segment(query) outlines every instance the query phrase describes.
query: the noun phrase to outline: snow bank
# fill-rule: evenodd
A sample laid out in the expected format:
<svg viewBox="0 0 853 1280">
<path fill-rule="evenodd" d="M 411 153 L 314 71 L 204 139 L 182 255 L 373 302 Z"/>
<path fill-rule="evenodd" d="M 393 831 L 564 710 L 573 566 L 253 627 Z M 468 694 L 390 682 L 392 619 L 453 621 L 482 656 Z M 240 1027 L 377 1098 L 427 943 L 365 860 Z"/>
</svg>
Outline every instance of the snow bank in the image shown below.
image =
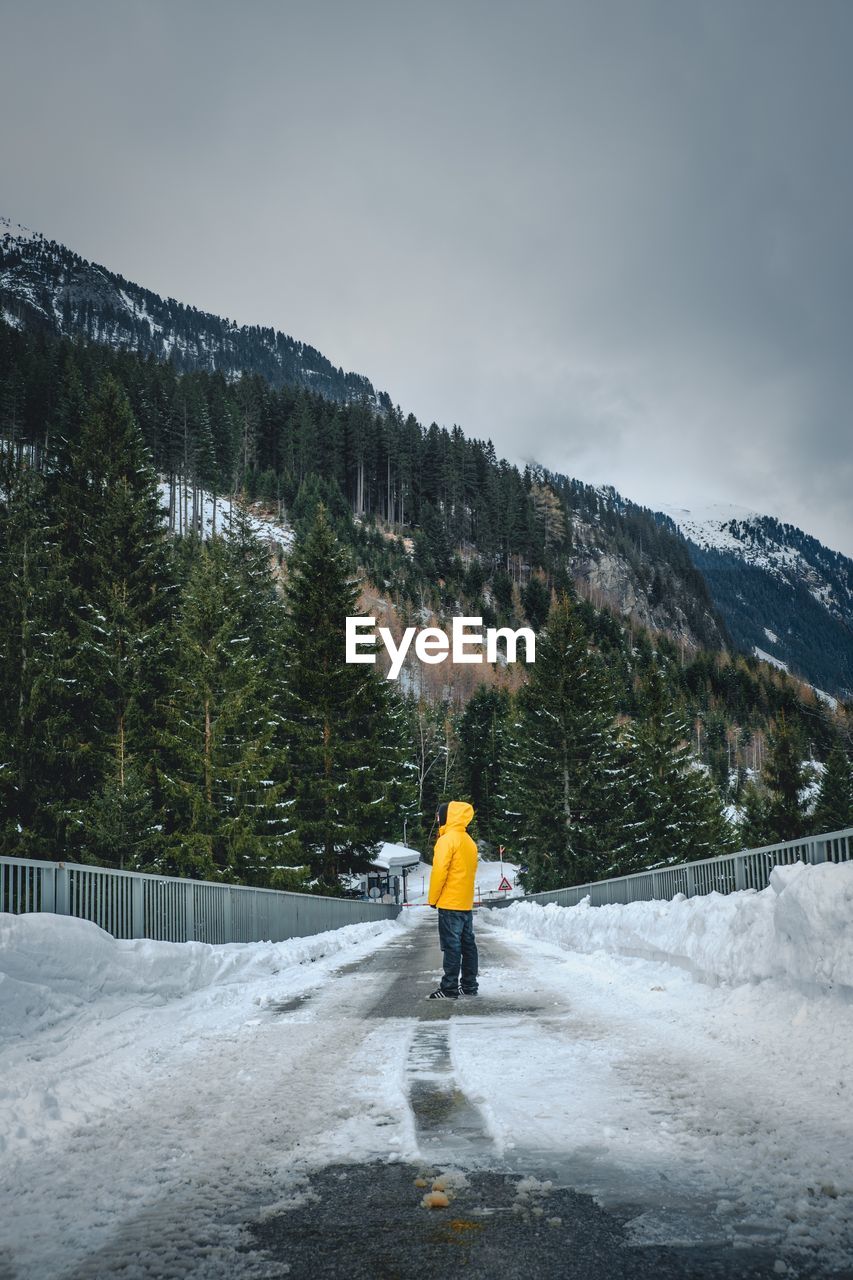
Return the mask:
<svg viewBox="0 0 853 1280">
<path fill-rule="evenodd" d="M 734 985 L 772 978 L 820 990 L 839 989 L 853 995 L 853 863 L 809 865 L 799 864 L 773 869 L 768 889 L 686 899 L 682 894 L 672 900 L 592 907 L 587 897 L 575 907 L 518 903 L 490 914 L 490 922 L 584 953 L 601 951 L 662 961 L 684 967 L 703 980 Z"/>
<path fill-rule="evenodd" d="M 146 940 L 118 940 L 88 921 L 47 913 L 12 914 L 0 914 L 0 1047 L 86 1012 L 95 1001 L 107 1001 L 114 1006 L 160 1006 L 209 988 L 273 978 L 288 968 L 338 952 L 355 944 L 400 927 L 388 919 L 346 926 L 335 930 L 276 943 L 210 945 L 201 942 L 175 943 Z"/>
<path fill-rule="evenodd" d="M 405 930 L 405 923 L 384 919 L 281 942 L 220 945 L 117 940 L 90 922 L 58 915 L 0 915 L 0 1155 L 26 1157 L 39 1147 L 121 1108 L 140 1096 L 140 1082 L 196 1069 L 202 1046 L 244 1036 L 281 1002 L 322 985 L 341 962 L 359 959 Z"/>
</svg>

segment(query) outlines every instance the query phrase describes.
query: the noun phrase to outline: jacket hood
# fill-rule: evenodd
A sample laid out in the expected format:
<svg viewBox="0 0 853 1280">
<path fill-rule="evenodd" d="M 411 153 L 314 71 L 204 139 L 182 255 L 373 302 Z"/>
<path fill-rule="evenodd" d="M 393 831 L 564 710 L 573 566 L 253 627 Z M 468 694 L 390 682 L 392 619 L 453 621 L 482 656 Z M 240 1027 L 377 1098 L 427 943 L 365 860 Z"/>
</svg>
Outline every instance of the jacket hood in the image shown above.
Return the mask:
<svg viewBox="0 0 853 1280">
<path fill-rule="evenodd" d="M 439 834 L 443 834 L 447 831 L 453 829 L 464 831 L 474 817 L 474 810 L 472 805 L 467 802 L 451 801 L 448 805 L 447 818 L 446 823 L 440 827 Z"/>
</svg>

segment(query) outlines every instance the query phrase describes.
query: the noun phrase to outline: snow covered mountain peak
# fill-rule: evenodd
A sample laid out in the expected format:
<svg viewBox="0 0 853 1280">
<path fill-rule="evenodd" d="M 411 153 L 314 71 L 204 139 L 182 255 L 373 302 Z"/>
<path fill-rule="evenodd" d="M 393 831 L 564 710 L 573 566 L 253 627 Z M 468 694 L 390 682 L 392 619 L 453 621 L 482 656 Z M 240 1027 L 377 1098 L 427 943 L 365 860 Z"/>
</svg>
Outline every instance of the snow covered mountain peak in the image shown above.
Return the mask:
<svg viewBox="0 0 853 1280">
<path fill-rule="evenodd" d="M 768 518 L 751 508 L 729 503 L 708 503 L 687 508 L 669 505 L 660 508 L 677 526 L 685 537 L 702 547 L 743 552 L 746 544 L 745 531 L 759 522 Z"/>
<path fill-rule="evenodd" d="M 853 560 L 831 549 L 793 525 L 743 507 L 726 504 L 710 504 L 699 508 L 663 507 L 659 519 L 674 523 L 688 542 L 694 562 L 705 576 L 737 646 L 765 660 L 796 672 L 815 685 L 848 698 L 853 687 Z"/>
<path fill-rule="evenodd" d="M 670 506 L 662 509 L 687 539 L 703 549 L 731 553 L 746 563 L 787 579 L 793 573 L 805 582 L 814 597 L 840 616 L 849 615 L 853 601 L 844 591 L 838 599 L 837 584 L 827 583 L 827 572 L 833 573 L 841 563 L 853 568 L 853 562 L 823 546 L 819 541 L 795 526 L 745 507 L 718 503 L 689 509 Z"/>
</svg>

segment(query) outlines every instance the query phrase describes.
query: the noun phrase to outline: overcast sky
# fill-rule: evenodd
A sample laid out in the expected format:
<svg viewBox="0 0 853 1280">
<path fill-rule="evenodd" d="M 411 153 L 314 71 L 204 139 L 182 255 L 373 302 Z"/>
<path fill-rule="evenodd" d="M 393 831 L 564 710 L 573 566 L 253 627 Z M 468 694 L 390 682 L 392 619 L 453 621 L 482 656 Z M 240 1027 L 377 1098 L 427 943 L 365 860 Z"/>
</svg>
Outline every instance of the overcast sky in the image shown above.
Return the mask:
<svg viewBox="0 0 853 1280">
<path fill-rule="evenodd" d="M 387 1 L 158 0 L 57 3 L 0 0 L 0 212 L 155 290 L 242 322 L 270 324 L 316 345 L 338 365 L 366 374 L 408 412 L 494 441 L 498 452 L 616 488 L 647 505 L 733 502 L 781 516 L 853 556 L 853 75 L 853 4 L 848 0 L 745 0 Z"/>
</svg>

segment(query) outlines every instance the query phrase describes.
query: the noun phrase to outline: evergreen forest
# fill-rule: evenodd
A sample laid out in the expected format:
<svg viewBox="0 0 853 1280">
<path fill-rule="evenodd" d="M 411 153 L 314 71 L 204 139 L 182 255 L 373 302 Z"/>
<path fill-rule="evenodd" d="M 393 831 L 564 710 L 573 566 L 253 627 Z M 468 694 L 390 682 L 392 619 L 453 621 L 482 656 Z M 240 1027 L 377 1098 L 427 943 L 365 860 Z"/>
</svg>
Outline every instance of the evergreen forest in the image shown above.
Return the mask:
<svg viewBox="0 0 853 1280">
<path fill-rule="evenodd" d="M 181 369 L 152 357 L 0 326 L 0 830 L 0 852 L 284 888 L 344 892 L 383 840 L 404 841 L 427 852 L 436 804 L 459 795 L 473 801 L 480 847 L 524 864 L 528 888 L 554 887 L 853 823 L 850 708 L 833 708 L 786 674 L 733 652 L 683 543 L 638 507 L 620 512 L 618 497 L 534 468 L 521 470 L 496 457 L 493 446 L 363 399 L 334 402 L 302 387 Z M 482 616 L 486 625 L 531 625 L 539 634 L 537 663 L 526 671 L 485 664 L 473 685 L 454 684 L 440 667 L 430 681 L 386 682 L 379 667 L 344 663 L 344 621 L 369 599 L 382 601 L 399 624 L 424 624 L 460 613 Z M 662 598 L 677 590 L 704 648 L 623 617 L 585 595 L 567 567 L 574 529 L 595 519 Z M 293 530 L 293 542 L 260 542 L 245 513 L 253 503 Z M 230 516 L 210 531 L 202 521 L 213 494 Z"/>
</svg>

